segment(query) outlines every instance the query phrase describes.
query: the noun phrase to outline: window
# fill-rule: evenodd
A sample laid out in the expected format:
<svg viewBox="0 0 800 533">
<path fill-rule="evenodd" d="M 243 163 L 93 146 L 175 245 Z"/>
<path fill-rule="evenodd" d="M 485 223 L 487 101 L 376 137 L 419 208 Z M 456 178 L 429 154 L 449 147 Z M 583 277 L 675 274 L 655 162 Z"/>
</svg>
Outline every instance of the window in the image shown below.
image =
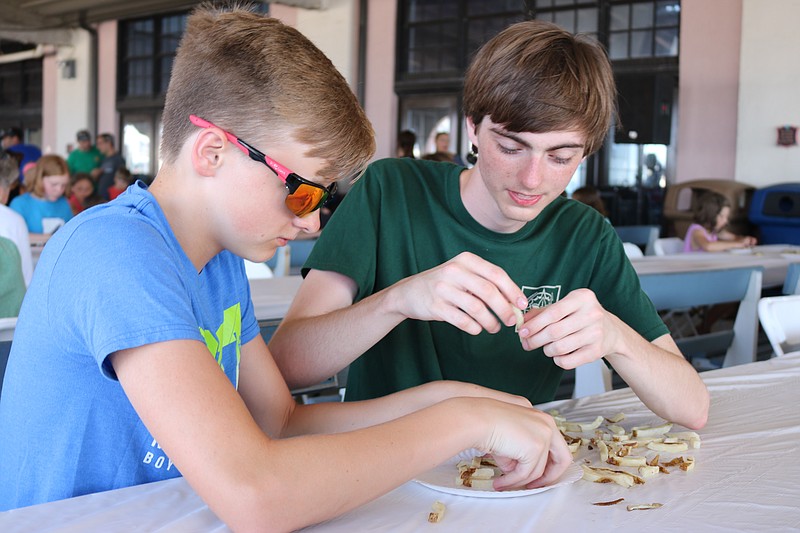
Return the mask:
<svg viewBox="0 0 800 533">
<path fill-rule="evenodd" d="M 628 2 L 612 4 L 610 8 L 608 46 L 609 56 L 612 60 L 654 57 L 678 57 L 678 47 L 680 4 L 678 0 L 653 0 L 642 2 Z"/>
</svg>

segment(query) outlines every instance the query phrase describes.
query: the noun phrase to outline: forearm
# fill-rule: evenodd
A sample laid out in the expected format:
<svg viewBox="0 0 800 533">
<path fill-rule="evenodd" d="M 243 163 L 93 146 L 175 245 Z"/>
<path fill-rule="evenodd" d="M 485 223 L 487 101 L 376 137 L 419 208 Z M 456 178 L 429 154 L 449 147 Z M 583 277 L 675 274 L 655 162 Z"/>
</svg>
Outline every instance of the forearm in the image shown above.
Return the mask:
<svg viewBox="0 0 800 533">
<path fill-rule="evenodd" d="M 620 335 L 616 351 L 605 357 L 625 381 L 649 409 L 666 420 L 677 423 L 692 429 L 698 429 L 704 426 L 707 420 L 709 405 L 709 395 L 706 387 L 695 370 L 680 353 L 673 340 L 668 334 L 650 343 L 616 317 L 610 316 L 618 322 Z"/>
<path fill-rule="evenodd" d="M 530 408 L 530 402 L 525 398 L 496 391 L 473 384 L 453 381 L 436 381 L 375 399 L 357 402 L 333 403 L 324 403 L 309 405 L 298 405 L 294 410 L 284 429 L 284 437 L 304 434 L 335 433 L 350 431 L 383 423 L 423 409 L 450 398 L 457 397 L 475 397 L 490 398 Z"/>
<path fill-rule="evenodd" d="M 313 436 L 271 441 L 248 464 L 239 477 L 230 477 L 204 491 L 198 490 L 213 510 L 236 531 L 262 530 L 289 531 L 329 519 L 379 496 L 477 443 L 480 425 L 474 417 L 475 407 L 461 399 L 446 401 L 386 424 L 337 435 Z"/>
<path fill-rule="evenodd" d="M 293 388 L 313 385 L 334 375 L 371 347 L 401 322 L 405 318 L 389 309 L 387 289 L 356 303 L 316 316 L 302 316 L 303 311 L 313 304 L 296 300 L 270 342 L 269 347 L 289 386 Z"/>
</svg>

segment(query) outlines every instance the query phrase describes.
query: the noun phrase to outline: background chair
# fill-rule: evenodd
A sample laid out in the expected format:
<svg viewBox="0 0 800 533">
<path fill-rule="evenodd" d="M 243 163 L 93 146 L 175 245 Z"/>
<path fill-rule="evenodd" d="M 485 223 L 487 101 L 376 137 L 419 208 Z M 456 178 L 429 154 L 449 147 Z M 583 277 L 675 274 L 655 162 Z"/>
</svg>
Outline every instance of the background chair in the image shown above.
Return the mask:
<svg viewBox="0 0 800 533">
<path fill-rule="evenodd" d="M 17 321 L 16 317 L 11 318 L 0 318 L 0 394 L 2 391 L 2 386 L 5 370 L 7 364 L 13 336 Z"/>
<path fill-rule="evenodd" d="M 647 255 L 653 255 L 653 245 L 655 241 L 659 236 L 660 230 L 659 226 L 653 225 L 632 225 L 630 226 L 615 226 L 614 228 L 621 241 L 635 244 Z"/>
<path fill-rule="evenodd" d="M 755 361 L 757 353 L 758 323 L 758 304 L 761 292 L 762 273 L 760 268 L 738 268 L 691 272 L 680 272 L 665 274 L 648 274 L 640 275 L 641 286 L 658 311 L 732 302 L 740 302 L 732 330 L 718 331 L 674 339 L 687 359 L 699 358 L 714 354 L 724 354 L 722 366 L 731 366 Z M 605 392 L 612 389 L 612 374 L 603 359 L 575 368 L 574 398 Z"/>
<path fill-rule="evenodd" d="M 265 263 L 272 271 L 274 277 L 282 277 L 290 275 L 291 251 L 291 245 L 288 244 L 284 246 L 277 248 L 275 255 L 270 260 Z"/>
<path fill-rule="evenodd" d="M 257 263 L 246 260 L 244 261 L 247 279 L 266 279 L 274 277 L 271 268 L 265 263 Z"/>
<path fill-rule="evenodd" d="M 654 241 L 653 248 L 654 255 L 661 256 L 683 253 L 684 242 L 682 239 L 675 237 L 670 237 L 666 238 L 659 238 Z"/>
<path fill-rule="evenodd" d="M 626 255 L 629 259 L 632 258 L 643 257 L 644 253 L 640 247 L 633 243 L 629 242 L 623 242 L 623 245 Z"/>
<path fill-rule="evenodd" d="M 761 324 L 776 356 L 781 356 L 789 352 L 800 351 L 800 321 L 798 317 L 800 313 L 800 293 L 786 296 L 778 296 L 761 298 L 758 305 L 758 313 Z"/>
<path fill-rule="evenodd" d="M 800 263 L 791 263 L 788 268 L 786 277 L 782 292 L 786 295 L 793 294 L 800 294 Z"/>
</svg>

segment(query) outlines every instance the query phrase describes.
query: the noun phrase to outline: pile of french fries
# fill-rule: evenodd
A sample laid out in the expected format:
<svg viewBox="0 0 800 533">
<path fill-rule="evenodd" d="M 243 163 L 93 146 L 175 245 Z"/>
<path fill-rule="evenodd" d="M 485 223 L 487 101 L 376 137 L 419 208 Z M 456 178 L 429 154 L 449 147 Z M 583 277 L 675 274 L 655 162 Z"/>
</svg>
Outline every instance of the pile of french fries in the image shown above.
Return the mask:
<svg viewBox="0 0 800 533">
<path fill-rule="evenodd" d="M 584 480 L 599 483 L 615 483 L 624 487 L 644 484 L 646 479 L 662 474 L 670 474 L 670 468 L 676 467 L 684 471 L 693 471 L 696 459 L 690 455 L 677 455 L 700 448 L 701 438 L 695 431 L 671 432 L 673 424 L 667 422 L 654 426 L 638 426 L 627 429 L 619 424 L 626 418 L 623 412 L 609 418 L 598 416 L 591 422 L 570 422 L 556 411 L 550 411 L 570 450 L 576 455 L 584 446 L 589 453 L 582 466 Z M 651 504 L 628 506 L 630 510 L 659 508 L 661 504 Z M 661 459 L 662 453 L 672 456 L 667 460 Z M 611 505 L 610 501 L 599 504 Z"/>
</svg>

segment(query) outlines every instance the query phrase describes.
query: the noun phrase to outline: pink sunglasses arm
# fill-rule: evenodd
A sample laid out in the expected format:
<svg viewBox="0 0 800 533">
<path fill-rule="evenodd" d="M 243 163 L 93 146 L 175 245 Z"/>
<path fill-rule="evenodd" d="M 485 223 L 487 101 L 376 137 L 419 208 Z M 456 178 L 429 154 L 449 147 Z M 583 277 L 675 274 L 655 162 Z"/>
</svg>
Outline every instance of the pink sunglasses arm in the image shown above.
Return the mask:
<svg viewBox="0 0 800 533">
<path fill-rule="evenodd" d="M 195 125 L 202 128 L 214 127 L 220 129 L 232 143 L 249 156 L 250 154 L 250 149 L 242 144 L 242 142 L 235 136 L 227 131 L 222 129 L 210 122 L 195 115 L 191 114 L 189 117 L 190 121 Z M 291 172 L 290 170 L 267 156 L 258 152 L 259 154 L 263 156 L 266 164 L 277 173 L 284 183 Z"/>
</svg>

